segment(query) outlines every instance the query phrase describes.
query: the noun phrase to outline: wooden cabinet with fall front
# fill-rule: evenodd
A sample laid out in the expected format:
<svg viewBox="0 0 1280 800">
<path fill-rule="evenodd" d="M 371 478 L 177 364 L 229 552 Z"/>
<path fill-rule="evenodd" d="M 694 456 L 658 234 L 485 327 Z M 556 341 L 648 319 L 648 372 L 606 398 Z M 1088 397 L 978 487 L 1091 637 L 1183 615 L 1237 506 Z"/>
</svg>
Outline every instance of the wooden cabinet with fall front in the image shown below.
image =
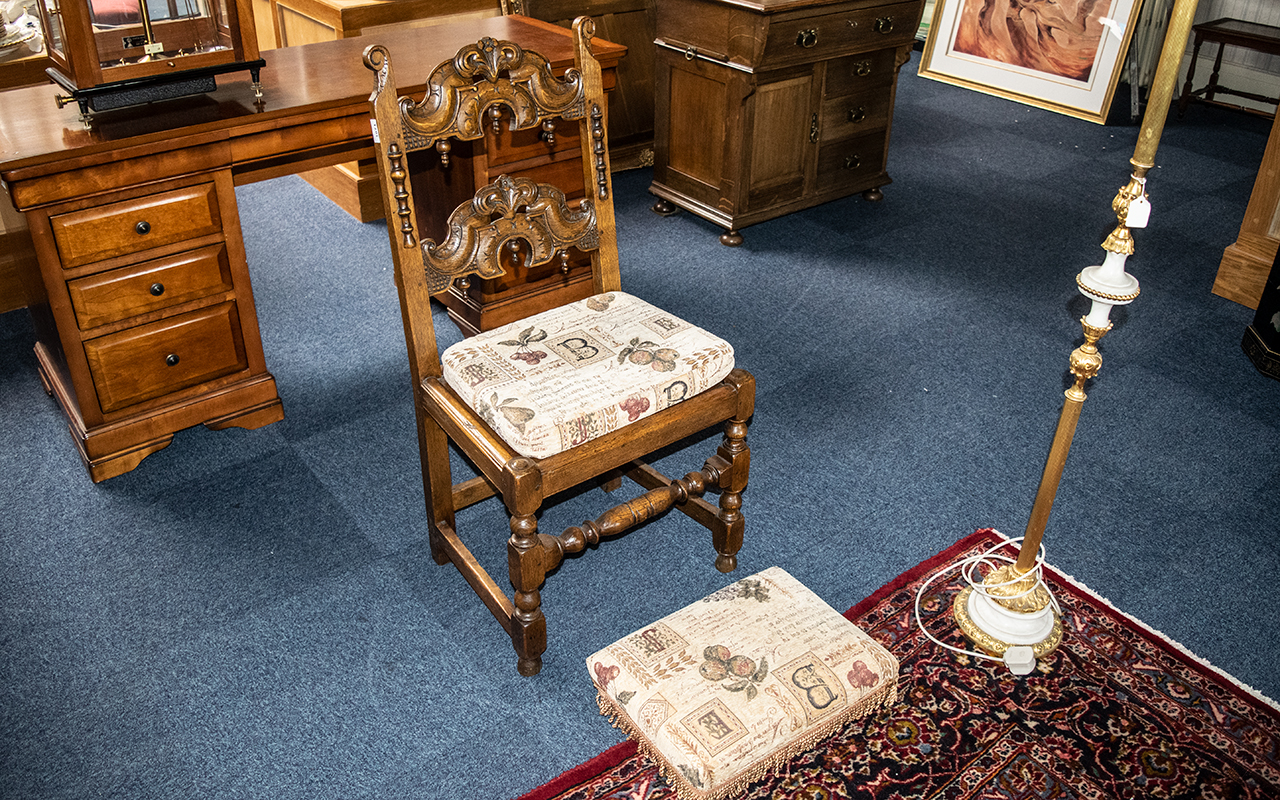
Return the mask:
<svg viewBox="0 0 1280 800">
<path fill-rule="evenodd" d="M 742 243 L 740 228 L 858 192 L 879 200 L 881 187 L 891 182 L 885 170 L 898 68 L 908 59 L 924 1 L 846 0 L 842 2 L 779 0 L 657 0 L 655 139 L 655 175 L 651 190 L 660 199 L 655 211 L 673 211 L 677 205 L 727 229 L 721 240 L 730 246 Z"/>
</svg>

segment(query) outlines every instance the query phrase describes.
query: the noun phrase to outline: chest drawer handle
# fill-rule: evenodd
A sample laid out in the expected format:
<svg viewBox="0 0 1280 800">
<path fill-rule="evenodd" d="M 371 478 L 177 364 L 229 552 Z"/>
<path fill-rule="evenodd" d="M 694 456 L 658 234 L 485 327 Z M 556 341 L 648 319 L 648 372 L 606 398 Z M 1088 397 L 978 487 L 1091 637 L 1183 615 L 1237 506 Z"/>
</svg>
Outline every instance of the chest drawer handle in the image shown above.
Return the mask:
<svg viewBox="0 0 1280 800">
<path fill-rule="evenodd" d="M 860 106 L 855 109 L 850 109 L 848 113 L 848 120 L 852 123 L 861 123 L 866 117 L 865 107 Z"/>
<path fill-rule="evenodd" d="M 869 60 L 859 60 L 854 66 L 855 75 L 862 77 L 868 76 L 872 71 L 872 62 Z"/>
<path fill-rule="evenodd" d="M 177 365 L 181 359 L 176 353 L 172 353 L 165 357 L 165 362 L 168 366 L 172 367 Z"/>
<path fill-rule="evenodd" d="M 134 228 L 136 233 L 140 235 L 145 235 L 151 232 L 151 224 L 145 220 L 137 222 Z"/>
<path fill-rule="evenodd" d="M 811 48 L 817 45 L 818 39 L 818 33 L 816 29 L 810 29 L 808 30 L 800 31 L 797 36 L 796 45 L 805 48 Z"/>
<path fill-rule="evenodd" d="M 165 289 L 164 284 L 157 282 L 151 285 L 149 289 L 151 295 L 159 297 L 164 293 Z"/>
<path fill-rule="evenodd" d="M 874 28 L 877 33 L 887 34 L 893 31 L 893 19 L 892 15 L 887 17 L 877 18 L 874 24 Z"/>
<path fill-rule="evenodd" d="M 844 169 L 854 170 L 860 167 L 861 163 L 859 155 L 855 155 L 847 156 L 844 161 Z"/>
</svg>

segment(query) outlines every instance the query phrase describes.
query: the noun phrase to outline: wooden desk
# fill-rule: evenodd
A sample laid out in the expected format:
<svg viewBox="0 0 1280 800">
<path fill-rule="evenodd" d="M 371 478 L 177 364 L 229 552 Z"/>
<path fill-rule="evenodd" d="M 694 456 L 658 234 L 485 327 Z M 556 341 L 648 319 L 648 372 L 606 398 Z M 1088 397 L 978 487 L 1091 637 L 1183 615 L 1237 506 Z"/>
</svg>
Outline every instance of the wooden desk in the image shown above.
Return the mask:
<svg viewBox="0 0 1280 800">
<path fill-rule="evenodd" d="M 423 27 L 502 15 L 499 0 L 269 0 L 274 39 L 281 48 L 359 36 L 376 35 L 394 28 Z M 375 161 L 368 159 L 305 172 L 301 177 L 361 222 L 372 222 L 383 218 L 381 190 Z"/>
<path fill-rule="evenodd" d="M 1192 99 L 1203 95 L 1203 102 L 1237 108 L 1215 99 L 1217 94 L 1228 94 L 1266 103 L 1277 103 L 1277 98 L 1222 87 L 1218 83 L 1225 46 L 1235 46 L 1273 55 L 1280 55 L 1280 28 L 1236 19 L 1223 18 L 1199 24 L 1193 26 L 1194 44 L 1186 80 L 1179 100 L 1178 115 L 1182 115 Z M 1198 90 L 1193 90 L 1193 81 L 1200 47 L 1204 41 L 1218 43 L 1218 50 L 1212 73 L 1206 86 Z"/>
<path fill-rule="evenodd" d="M 0 175 L 10 202 L 0 204 L 6 236 L 0 255 L 0 272 L 16 276 L 25 296 L 8 306 L 28 304 L 35 325 L 41 378 L 66 415 L 77 447 L 95 482 L 131 470 L 148 455 L 168 445 L 176 431 L 195 425 L 257 427 L 282 418 L 281 403 L 262 351 L 233 186 L 372 156 L 367 100 L 374 78 L 361 64 L 361 52 L 372 40 L 356 38 L 270 51 L 261 74 L 264 96 L 257 104 L 247 74 L 224 77 L 216 94 L 96 115 L 93 128 L 85 130 L 74 107 L 58 109 L 53 85 L 15 89 L 0 98 Z M 517 41 L 563 67 L 573 62 L 569 31 L 523 17 L 499 17 L 432 28 L 382 32 L 375 39 L 390 49 L 407 92 L 421 93 L 431 67 L 484 36 Z M 555 160 L 556 154 L 505 153 L 502 141 L 455 150 L 455 185 L 483 178 L 491 167 L 519 172 L 521 166 Z M 565 295 L 587 296 L 591 283 L 574 276 L 544 280 L 532 302 L 562 302 Z M 611 71 L 626 49 L 597 40 L 597 51 Z M 524 287 L 502 286 L 490 293 L 518 306 Z M 443 219 L 456 203 L 427 211 Z"/>
</svg>

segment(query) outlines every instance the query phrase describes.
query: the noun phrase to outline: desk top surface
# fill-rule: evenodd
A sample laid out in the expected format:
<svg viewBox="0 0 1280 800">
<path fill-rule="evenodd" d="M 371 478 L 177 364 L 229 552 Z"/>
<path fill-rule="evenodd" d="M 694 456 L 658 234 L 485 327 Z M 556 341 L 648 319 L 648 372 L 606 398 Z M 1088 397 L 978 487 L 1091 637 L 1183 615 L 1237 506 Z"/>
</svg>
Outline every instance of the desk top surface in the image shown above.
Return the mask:
<svg viewBox="0 0 1280 800">
<path fill-rule="evenodd" d="M 0 93 L 0 178 L 11 182 L 56 171 L 60 163 L 71 161 L 90 163 L 247 136 L 256 136 L 328 119 L 368 114 L 367 102 L 375 77 L 362 63 L 362 51 L 370 44 L 383 44 L 390 50 L 398 84 L 407 92 L 421 92 L 432 69 L 463 47 L 485 36 L 514 41 L 547 57 L 556 67 L 572 64 L 572 39 L 570 30 L 525 17 L 509 16 L 382 32 L 372 35 L 265 51 L 266 66 L 261 70 L 262 102 L 256 103 L 248 71 L 218 77 L 218 89 L 212 94 L 95 114 L 91 129 L 83 126 L 76 103 L 59 109 L 55 99 L 62 89 L 52 84 L 16 89 Z M 597 58 L 606 63 L 622 58 L 627 48 L 597 38 L 592 44 Z"/>
</svg>

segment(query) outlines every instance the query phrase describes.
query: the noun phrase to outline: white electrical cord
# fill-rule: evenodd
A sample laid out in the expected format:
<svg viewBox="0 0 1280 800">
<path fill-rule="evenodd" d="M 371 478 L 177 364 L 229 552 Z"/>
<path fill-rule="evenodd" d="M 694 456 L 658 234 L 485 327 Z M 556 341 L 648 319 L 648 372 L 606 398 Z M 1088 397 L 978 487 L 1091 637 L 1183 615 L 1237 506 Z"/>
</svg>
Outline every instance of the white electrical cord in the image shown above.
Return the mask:
<svg viewBox="0 0 1280 800">
<path fill-rule="evenodd" d="M 1024 580 L 1026 575 L 1015 577 L 1002 583 L 984 584 L 981 575 L 974 581 L 974 571 L 983 564 L 996 569 L 996 560 L 1011 564 L 1016 563 L 1016 559 L 995 552 L 1008 545 L 1022 542 L 1023 536 L 998 543 L 984 552 L 943 568 L 932 575 L 922 584 L 916 595 L 914 607 L 916 622 L 922 633 L 935 644 L 951 651 L 993 661 L 1008 663 L 1007 658 L 999 657 L 954 646 L 941 641 L 926 629 L 920 613 L 921 599 L 927 590 L 937 579 L 959 568 L 966 583 L 976 592 L 990 598 L 995 599 L 988 589 L 1006 587 Z M 1014 596 L 1000 595 L 1001 600 L 1015 599 L 1027 596 L 1043 585 L 1055 613 L 1061 616 L 1061 609 L 1051 591 L 1042 578 L 1042 568 L 1044 561 L 1044 551 L 1042 545 L 1038 550 L 1034 565 L 1029 572 L 1034 573 L 1036 581 L 1026 590 Z"/>
</svg>

